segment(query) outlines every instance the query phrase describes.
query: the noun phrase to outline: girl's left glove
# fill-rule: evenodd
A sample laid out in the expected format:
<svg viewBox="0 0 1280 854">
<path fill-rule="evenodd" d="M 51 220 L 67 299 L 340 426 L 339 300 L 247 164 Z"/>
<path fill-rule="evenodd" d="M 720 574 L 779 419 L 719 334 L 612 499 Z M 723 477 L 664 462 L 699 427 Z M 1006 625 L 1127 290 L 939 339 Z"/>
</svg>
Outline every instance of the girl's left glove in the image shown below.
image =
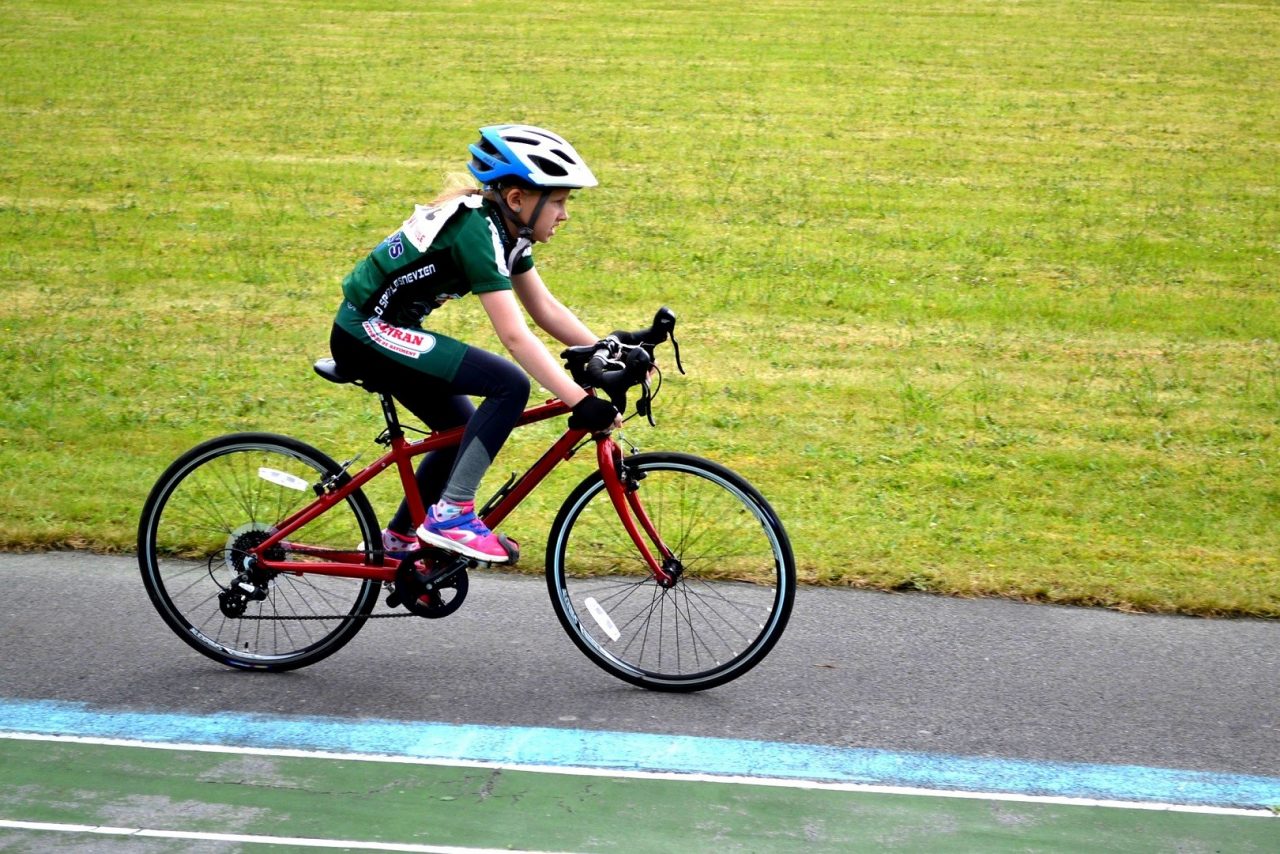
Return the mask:
<svg viewBox="0 0 1280 854">
<path fill-rule="evenodd" d="M 595 432 L 607 430 L 611 427 L 618 416 L 618 410 L 608 401 L 598 397 L 588 395 L 572 408 L 572 413 L 568 420 L 568 426 L 572 429 L 580 429 Z"/>
</svg>

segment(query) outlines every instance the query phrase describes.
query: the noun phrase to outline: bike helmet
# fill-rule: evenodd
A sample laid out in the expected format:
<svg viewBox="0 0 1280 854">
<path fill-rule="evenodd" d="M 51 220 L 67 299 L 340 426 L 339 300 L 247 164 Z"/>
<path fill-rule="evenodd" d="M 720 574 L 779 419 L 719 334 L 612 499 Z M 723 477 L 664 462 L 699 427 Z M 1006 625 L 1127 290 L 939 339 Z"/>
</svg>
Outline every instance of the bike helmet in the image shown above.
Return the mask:
<svg viewBox="0 0 1280 854">
<path fill-rule="evenodd" d="M 583 188 L 597 186 L 598 181 L 572 146 L 559 135 L 535 126 L 510 124 L 481 127 L 479 142 L 468 147 L 472 157 L 468 165 L 469 171 L 485 186 L 495 186 L 509 179 L 537 188 Z"/>
</svg>

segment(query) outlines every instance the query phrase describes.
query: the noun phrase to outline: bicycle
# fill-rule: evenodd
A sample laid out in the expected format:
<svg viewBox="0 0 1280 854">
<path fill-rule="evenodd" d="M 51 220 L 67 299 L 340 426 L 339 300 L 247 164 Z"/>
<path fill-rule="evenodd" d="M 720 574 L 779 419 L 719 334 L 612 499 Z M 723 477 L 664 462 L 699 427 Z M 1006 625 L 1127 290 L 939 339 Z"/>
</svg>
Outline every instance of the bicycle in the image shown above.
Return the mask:
<svg viewBox="0 0 1280 854">
<path fill-rule="evenodd" d="M 484 565 L 456 554 L 423 546 L 404 552 L 383 552 L 376 513 L 362 488 L 385 470 L 396 469 L 416 526 L 426 514 L 414 477 L 413 457 L 461 442 L 462 427 L 408 440 L 389 392 L 341 374 L 330 359 L 321 359 L 314 370 L 332 383 L 358 385 L 379 397 L 386 426 L 375 441 L 388 450 L 360 471 L 349 471 L 358 458 L 341 463 L 298 439 L 271 433 L 237 433 L 211 439 L 183 454 L 160 476 L 143 507 L 138 532 L 139 566 L 150 599 L 168 626 L 198 652 L 233 668 L 282 671 L 317 663 L 349 642 L 370 618 L 401 616 L 444 618 L 461 607 L 468 591 L 468 571 Z M 766 656 L 784 632 L 794 601 L 796 580 L 793 554 L 783 524 L 763 496 L 740 475 L 710 460 L 677 452 L 623 453 L 612 433 L 567 429 L 521 477 L 512 476 L 477 513 L 494 530 L 560 464 L 594 442 L 597 468 L 571 491 L 552 524 L 546 547 L 545 574 L 552 605 L 565 632 L 591 661 L 617 678 L 652 690 L 693 691 L 721 685 L 746 673 Z M 562 355 L 580 385 L 608 395 L 622 413 L 631 388 L 642 389 L 633 413 L 653 421 L 653 403 L 663 380 L 654 360 L 654 348 L 670 339 L 682 374 L 673 313 L 664 307 L 647 330 L 615 335 L 592 346 L 569 348 Z M 564 402 L 554 399 L 527 408 L 516 429 L 570 413 Z M 382 590 L 391 613 L 372 613 Z"/>
</svg>

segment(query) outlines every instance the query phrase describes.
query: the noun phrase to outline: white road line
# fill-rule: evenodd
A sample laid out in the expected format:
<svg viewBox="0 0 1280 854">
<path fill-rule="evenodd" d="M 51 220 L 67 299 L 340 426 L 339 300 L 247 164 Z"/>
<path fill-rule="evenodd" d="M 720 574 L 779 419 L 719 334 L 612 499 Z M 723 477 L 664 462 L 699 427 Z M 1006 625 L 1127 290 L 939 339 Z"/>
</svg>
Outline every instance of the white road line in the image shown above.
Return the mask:
<svg viewBox="0 0 1280 854">
<path fill-rule="evenodd" d="M 353 840 L 341 840 L 185 831 L 5 820 L 0 818 L 0 828 L 41 832 L 72 833 L 221 842 L 262 844 L 314 848 L 336 848 L 431 854 L 510 854 L 514 849 L 497 849 L 373 842 Z M 533 854 L 528 850 L 524 850 L 525 854 Z"/>
</svg>

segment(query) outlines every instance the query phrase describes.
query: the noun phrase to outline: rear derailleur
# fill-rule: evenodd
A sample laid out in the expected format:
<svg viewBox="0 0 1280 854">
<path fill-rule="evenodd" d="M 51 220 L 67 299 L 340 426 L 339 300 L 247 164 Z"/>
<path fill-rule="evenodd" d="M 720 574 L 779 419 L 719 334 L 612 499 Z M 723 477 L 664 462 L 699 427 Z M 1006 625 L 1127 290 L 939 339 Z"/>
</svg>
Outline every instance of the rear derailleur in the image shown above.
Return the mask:
<svg viewBox="0 0 1280 854">
<path fill-rule="evenodd" d="M 255 601 L 262 601 L 266 599 L 268 594 L 266 585 L 253 583 L 248 573 L 243 573 L 228 587 L 223 589 L 218 595 L 219 608 L 224 615 L 229 618 L 238 618 L 243 616 L 249 603 Z"/>
<path fill-rule="evenodd" d="M 233 548 L 226 549 L 221 555 L 221 563 L 233 571 L 239 571 L 228 587 L 224 587 L 218 595 L 219 608 L 223 615 L 232 619 L 242 617 L 250 603 L 264 601 L 268 596 L 270 576 L 258 567 L 256 558 L 245 548 Z M 265 534 L 254 532 L 241 538 L 243 541 L 246 537 L 257 538 L 251 545 L 265 538 Z M 214 575 L 214 565 L 210 564 L 210 575 Z"/>
</svg>

